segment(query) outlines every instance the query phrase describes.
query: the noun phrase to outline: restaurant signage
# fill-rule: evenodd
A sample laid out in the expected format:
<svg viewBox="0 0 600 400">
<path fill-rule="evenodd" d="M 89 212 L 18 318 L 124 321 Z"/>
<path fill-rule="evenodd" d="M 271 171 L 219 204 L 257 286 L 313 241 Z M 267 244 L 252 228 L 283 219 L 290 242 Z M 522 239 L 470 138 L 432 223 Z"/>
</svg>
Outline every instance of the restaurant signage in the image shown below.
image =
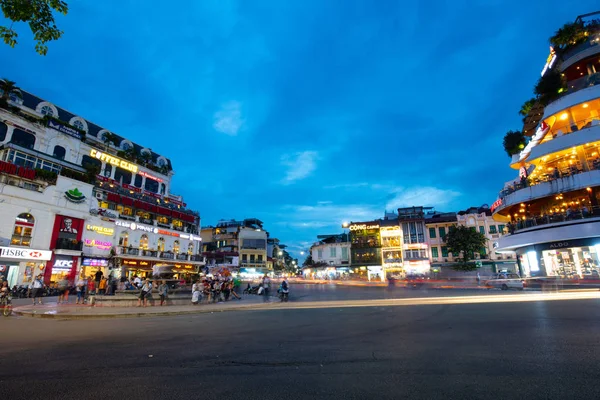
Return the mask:
<svg viewBox="0 0 600 400">
<path fill-rule="evenodd" d="M 158 228 L 155 227 L 138 224 L 134 222 L 123 221 L 117 220 L 114 225 L 126 228 L 132 230 L 137 230 L 152 233 L 158 233 Z"/>
<path fill-rule="evenodd" d="M 82 139 L 82 135 L 78 130 L 73 128 L 74 127 L 67 126 L 49 119 L 48 122 L 48 127 L 56 130 L 67 135 L 71 136 L 80 140 Z"/>
<path fill-rule="evenodd" d="M 53 266 L 53 270 L 65 270 L 69 271 L 71 270 L 73 265 L 73 261 L 72 258 L 57 258 Z"/>
<path fill-rule="evenodd" d="M 502 205 L 503 201 L 502 199 L 497 199 L 492 205 L 490 208 L 490 211 L 493 212 L 494 212 L 495 209 Z"/>
<path fill-rule="evenodd" d="M 179 236 L 183 239 L 187 239 L 191 240 L 200 241 L 202 240 L 201 237 L 197 236 L 195 236 L 192 234 L 179 234 Z"/>
<path fill-rule="evenodd" d="M 364 230 L 374 229 L 378 229 L 380 228 L 379 224 L 354 224 L 349 226 L 349 230 L 351 231 Z"/>
<path fill-rule="evenodd" d="M 0 173 L 5 173 L 18 176 L 22 178 L 33 180 L 36 177 L 35 170 L 3 161 L 0 161 Z"/>
<path fill-rule="evenodd" d="M 112 236 L 114 233 L 114 228 L 99 226 L 87 224 L 86 227 L 87 230 L 95 232 L 103 235 Z"/>
<path fill-rule="evenodd" d="M 553 67 L 555 63 L 557 58 L 556 53 L 553 47 L 551 45 L 550 47 L 550 53 L 548 57 L 545 65 L 541 73 L 541 76 L 544 76 L 547 71 Z"/>
<path fill-rule="evenodd" d="M 154 180 L 158 182 L 163 182 L 163 179 L 160 178 L 152 175 L 143 171 L 139 171 L 138 174 L 141 176 Z"/>
<path fill-rule="evenodd" d="M 0 257 L 3 258 L 21 259 L 34 260 L 42 260 L 47 261 L 52 258 L 52 251 L 44 250 L 39 250 L 25 249 L 6 247 L 0 247 Z"/>
<path fill-rule="evenodd" d="M 84 257 L 82 261 L 82 265 L 85 266 L 103 267 L 107 267 L 108 265 L 108 259 L 98 258 L 92 258 Z"/>
<path fill-rule="evenodd" d="M 4 124 L 5 123 L 8 125 L 10 125 L 15 127 L 26 132 L 36 135 L 36 132 L 33 131 L 29 129 L 19 125 L 9 120 L 4 120 Z"/>
<path fill-rule="evenodd" d="M 102 161 L 106 162 L 112 165 L 132 172 L 136 174 L 138 170 L 138 166 L 122 159 L 115 157 L 99 151 L 95 149 L 90 149 L 90 156 Z"/>
<path fill-rule="evenodd" d="M 84 244 L 89 247 L 95 247 L 102 250 L 109 250 L 112 246 L 112 242 L 98 240 L 92 239 L 85 239 Z"/>
</svg>

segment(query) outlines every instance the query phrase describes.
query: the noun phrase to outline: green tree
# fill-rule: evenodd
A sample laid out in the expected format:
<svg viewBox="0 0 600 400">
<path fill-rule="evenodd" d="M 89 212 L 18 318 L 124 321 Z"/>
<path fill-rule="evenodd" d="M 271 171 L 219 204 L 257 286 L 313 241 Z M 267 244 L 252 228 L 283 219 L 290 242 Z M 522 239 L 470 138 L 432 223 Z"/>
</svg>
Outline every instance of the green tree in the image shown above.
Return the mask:
<svg viewBox="0 0 600 400">
<path fill-rule="evenodd" d="M 14 47 L 17 43 L 18 33 L 12 28 L 15 23 L 23 22 L 28 24 L 36 42 L 35 50 L 41 55 L 46 55 L 48 50 L 47 42 L 59 39 L 63 33 L 55 24 L 54 11 L 64 15 L 68 14 L 68 6 L 66 2 L 61 0 L 0 0 L 0 6 L 5 18 L 12 22 L 10 26 L 0 26 L 0 34 L 5 44 Z"/>
<path fill-rule="evenodd" d="M 532 98 L 528 100 L 521 106 L 521 108 L 519 112 L 520 115 L 525 117 L 526 116 L 530 113 L 534 105 L 536 104 L 537 100 L 536 98 Z"/>
<path fill-rule="evenodd" d="M 303 267 L 308 267 L 312 266 L 314 262 L 313 261 L 312 256 L 310 253 L 306 258 L 303 263 Z"/>
<path fill-rule="evenodd" d="M 563 51 L 570 47 L 584 42 L 588 36 L 587 28 L 583 22 L 575 22 L 571 23 L 567 23 L 556 31 L 555 35 L 550 38 L 550 42 L 556 51 Z"/>
<path fill-rule="evenodd" d="M 106 150 L 108 150 L 109 145 L 111 144 L 115 146 L 116 148 L 120 143 L 120 139 L 117 135 L 110 132 L 105 132 L 102 136 L 102 140 L 106 146 Z"/>
<path fill-rule="evenodd" d="M 474 270 L 478 267 L 473 263 L 469 263 L 469 261 L 474 259 L 476 253 L 486 246 L 487 239 L 483 234 L 475 230 L 465 226 L 452 226 L 445 238 L 445 242 L 450 252 L 461 261 L 453 268 L 457 270 L 468 271 Z"/>
<path fill-rule="evenodd" d="M 18 89 L 15 82 L 5 78 L 1 79 L 0 80 L 0 90 L 2 91 L 2 95 L 0 98 L 0 104 L 5 107 L 8 105 L 8 102 L 10 98 L 10 93 Z"/>
<path fill-rule="evenodd" d="M 553 69 L 547 71 L 544 75 L 540 77 L 534 89 L 534 91 L 538 98 L 541 104 L 545 106 L 559 97 L 562 92 L 566 90 L 566 83 L 565 79 L 557 69 Z"/>
<path fill-rule="evenodd" d="M 504 148 L 509 157 L 512 157 L 512 155 L 517 154 L 524 149 L 525 145 L 525 138 L 524 134 L 520 131 L 511 131 L 513 130 L 507 132 L 504 138 L 503 143 Z"/>
</svg>

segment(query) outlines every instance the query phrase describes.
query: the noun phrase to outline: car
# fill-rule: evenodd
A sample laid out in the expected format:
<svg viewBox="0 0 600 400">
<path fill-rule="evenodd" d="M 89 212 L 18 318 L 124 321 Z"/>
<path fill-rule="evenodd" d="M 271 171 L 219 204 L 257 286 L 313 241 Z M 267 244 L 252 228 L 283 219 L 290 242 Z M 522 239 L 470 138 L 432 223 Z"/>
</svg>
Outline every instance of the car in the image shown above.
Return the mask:
<svg viewBox="0 0 600 400">
<path fill-rule="evenodd" d="M 524 281 L 518 274 L 514 273 L 496 273 L 491 276 L 484 284 L 488 289 L 497 288 L 504 290 L 512 289 L 523 290 L 524 288 Z"/>
</svg>

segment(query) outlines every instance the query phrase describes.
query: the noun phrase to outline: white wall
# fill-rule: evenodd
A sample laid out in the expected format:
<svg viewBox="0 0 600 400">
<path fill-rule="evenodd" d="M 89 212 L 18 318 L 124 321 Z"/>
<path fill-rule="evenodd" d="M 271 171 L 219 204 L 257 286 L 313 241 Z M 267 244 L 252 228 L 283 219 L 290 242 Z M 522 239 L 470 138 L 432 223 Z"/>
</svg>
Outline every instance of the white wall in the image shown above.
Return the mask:
<svg viewBox="0 0 600 400">
<path fill-rule="evenodd" d="M 316 245 L 311 248 L 311 255 L 314 263 L 321 262 L 325 263 L 329 265 L 340 266 L 342 265 L 347 266 L 350 264 L 350 243 L 345 242 L 343 243 L 338 243 L 324 244 Z M 344 260 L 342 257 L 342 248 L 347 248 L 347 256 Z M 333 247 L 335 250 L 335 256 L 331 257 L 331 250 Z M 322 250 L 322 257 L 319 257 L 319 250 Z M 343 261 L 347 263 L 342 264 Z"/>
</svg>

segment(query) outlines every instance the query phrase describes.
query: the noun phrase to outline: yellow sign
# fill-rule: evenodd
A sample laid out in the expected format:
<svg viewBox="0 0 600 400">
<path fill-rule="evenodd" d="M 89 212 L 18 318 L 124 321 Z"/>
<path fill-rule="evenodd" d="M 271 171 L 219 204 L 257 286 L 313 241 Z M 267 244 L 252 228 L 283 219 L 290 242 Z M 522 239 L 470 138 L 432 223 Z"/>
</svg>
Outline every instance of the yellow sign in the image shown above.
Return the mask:
<svg viewBox="0 0 600 400">
<path fill-rule="evenodd" d="M 354 224 L 349 226 L 349 230 L 352 231 L 361 230 L 378 229 L 381 227 L 377 224 Z"/>
<path fill-rule="evenodd" d="M 90 156 L 102 161 L 106 162 L 114 166 L 119 167 L 137 174 L 138 166 L 116 157 L 107 154 L 99 151 L 95 149 L 91 149 Z"/>
<path fill-rule="evenodd" d="M 114 228 L 105 227 L 92 225 L 87 224 L 86 227 L 87 230 L 96 232 L 97 233 L 104 235 L 112 236 L 114 233 Z"/>
</svg>

